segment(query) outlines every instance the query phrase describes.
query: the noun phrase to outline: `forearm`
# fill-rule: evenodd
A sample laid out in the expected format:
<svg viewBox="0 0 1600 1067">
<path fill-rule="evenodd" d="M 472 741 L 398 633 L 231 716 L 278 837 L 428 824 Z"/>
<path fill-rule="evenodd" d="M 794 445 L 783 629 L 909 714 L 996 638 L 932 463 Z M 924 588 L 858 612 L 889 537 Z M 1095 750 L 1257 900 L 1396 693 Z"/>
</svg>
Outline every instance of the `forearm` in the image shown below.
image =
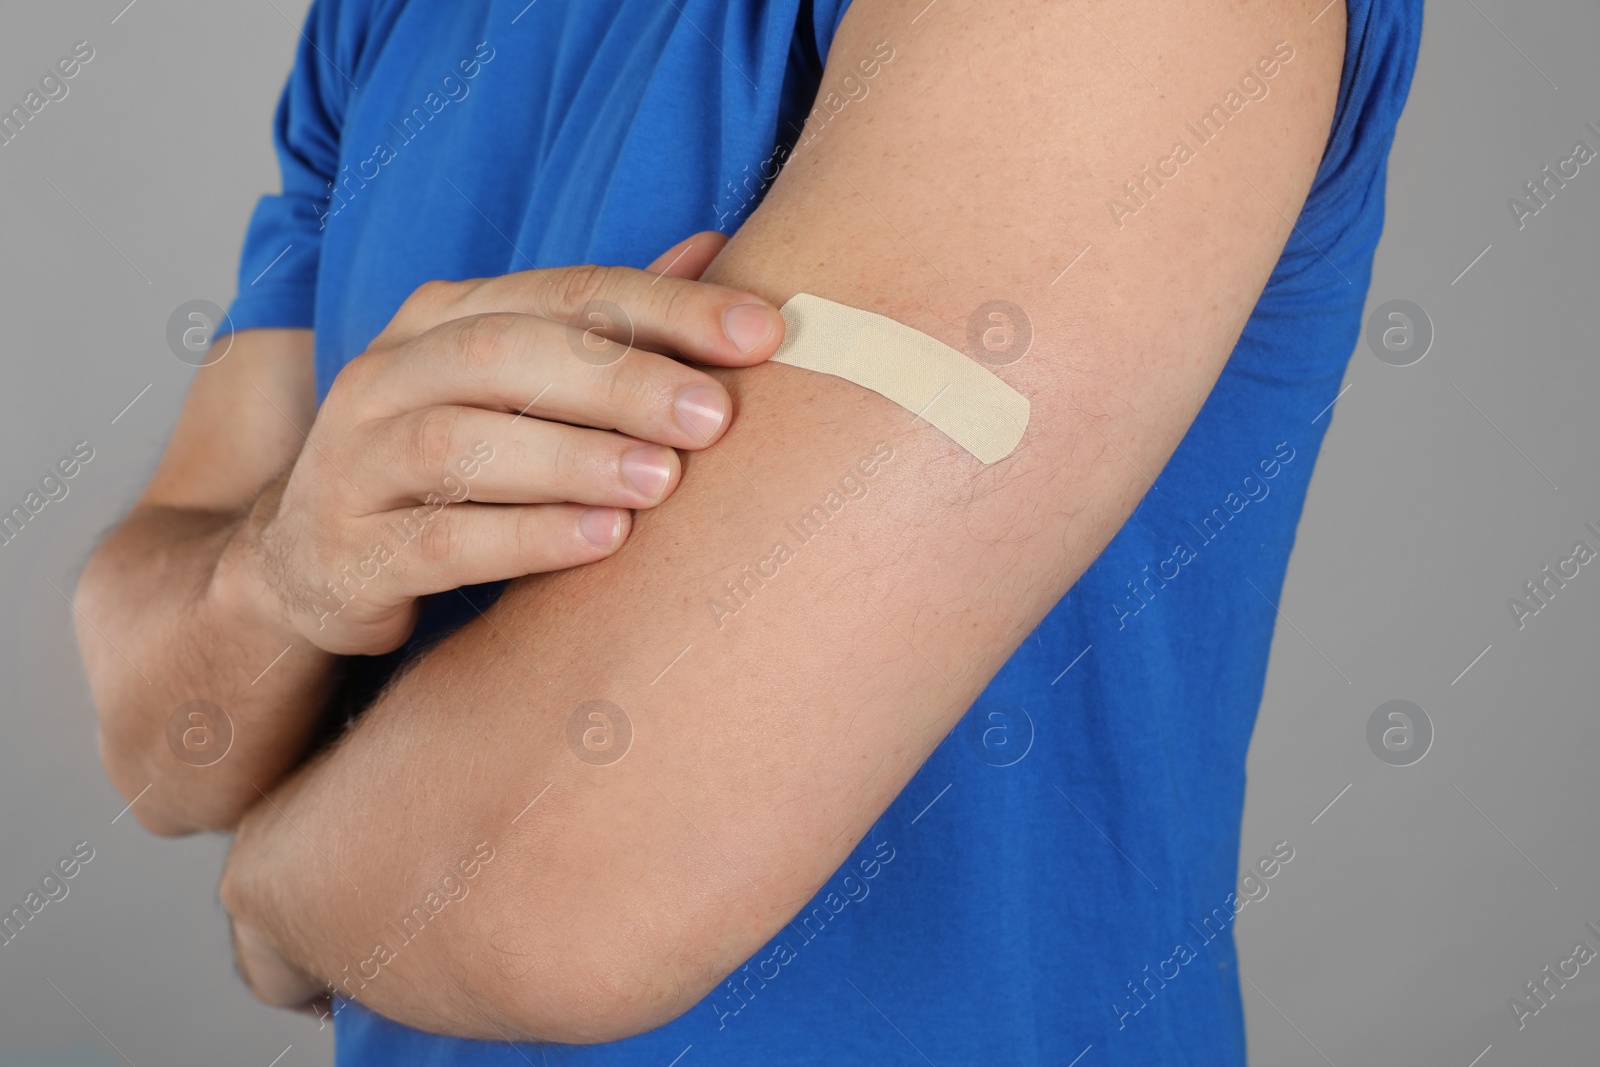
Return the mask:
<svg viewBox="0 0 1600 1067">
<path fill-rule="evenodd" d="M 417 1028 L 466 1036 L 586 1042 L 628 1036 L 680 1014 L 773 934 L 845 858 L 1049 602 L 1046 582 L 1020 616 L 1000 600 L 1012 591 L 979 576 L 1006 571 L 1019 552 L 1013 543 L 987 544 L 981 521 L 950 539 L 904 527 L 931 477 L 959 496 L 971 488 L 941 442 L 907 433 L 901 409 L 838 380 L 775 366 L 741 372 L 741 413 L 728 439 L 662 508 L 642 516 L 627 549 L 605 563 L 515 584 L 488 615 L 437 647 L 383 696 L 337 747 L 246 817 L 223 887 L 224 903 L 294 963 L 378 1011 Z M 584 705 L 590 700 L 613 701 L 631 723 L 631 748 L 605 766 L 583 760 Z M 781 538 L 795 555 L 732 619 L 708 607 L 746 562 L 768 554 Z M 784 523 L 837 489 L 846 472 L 869 488 L 824 531 L 802 546 Z M 405 920 L 450 875 L 465 894 L 410 931 Z M 841 654 L 841 649 L 871 650 L 897 627 L 913 637 L 886 653 Z M 494 856 L 469 880 L 457 865 L 482 845 Z M 783 426 L 786 411 L 829 412 L 827 422 Z M 944 563 L 938 581 L 915 578 L 931 553 Z M 910 707 L 934 724 L 908 730 Z M 828 640 L 793 642 L 795 632 L 830 635 Z"/>
<path fill-rule="evenodd" d="M 100 749 L 107 772 L 143 824 L 160 834 L 231 829 L 245 810 L 302 758 L 316 731 L 333 682 L 336 658 L 297 638 L 274 618 L 259 590 L 245 575 L 240 543 L 252 516 L 142 505 L 94 552 L 80 580 L 75 601 L 77 630 L 100 720 Z"/>
</svg>

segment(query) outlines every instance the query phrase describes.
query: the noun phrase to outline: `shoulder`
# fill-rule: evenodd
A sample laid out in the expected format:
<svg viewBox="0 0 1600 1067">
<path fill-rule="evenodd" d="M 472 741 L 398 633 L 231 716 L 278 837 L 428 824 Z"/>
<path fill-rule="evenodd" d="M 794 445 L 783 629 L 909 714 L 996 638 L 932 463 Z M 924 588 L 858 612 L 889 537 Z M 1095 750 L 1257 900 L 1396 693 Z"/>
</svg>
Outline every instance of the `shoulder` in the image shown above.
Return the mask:
<svg viewBox="0 0 1600 1067">
<path fill-rule="evenodd" d="M 362 66 L 364 60 L 386 41 L 393 27 L 407 8 L 411 0 L 313 0 L 307 14 L 303 31 L 307 43 L 315 46 L 325 58 L 351 73 Z"/>
</svg>

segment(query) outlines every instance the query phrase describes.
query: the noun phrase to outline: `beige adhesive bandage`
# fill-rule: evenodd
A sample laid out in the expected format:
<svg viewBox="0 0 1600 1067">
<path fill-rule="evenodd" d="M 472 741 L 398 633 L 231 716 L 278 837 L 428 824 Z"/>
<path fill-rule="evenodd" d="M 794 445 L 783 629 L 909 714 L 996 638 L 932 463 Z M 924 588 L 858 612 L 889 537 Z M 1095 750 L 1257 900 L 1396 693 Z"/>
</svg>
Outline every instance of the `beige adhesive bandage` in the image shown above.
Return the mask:
<svg viewBox="0 0 1600 1067">
<path fill-rule="evenodd" d="M 989 465 L 1009 455 L 1019 443 L 1030 418 L 1030 401 L 975 361 L 931 337 L 892 319 L 800 292 L 780 308 L 786 327 L 785 338 L 773 361 L 843 378 L 878 393 L 928 422 L 982 462 Z"/>
</svg>

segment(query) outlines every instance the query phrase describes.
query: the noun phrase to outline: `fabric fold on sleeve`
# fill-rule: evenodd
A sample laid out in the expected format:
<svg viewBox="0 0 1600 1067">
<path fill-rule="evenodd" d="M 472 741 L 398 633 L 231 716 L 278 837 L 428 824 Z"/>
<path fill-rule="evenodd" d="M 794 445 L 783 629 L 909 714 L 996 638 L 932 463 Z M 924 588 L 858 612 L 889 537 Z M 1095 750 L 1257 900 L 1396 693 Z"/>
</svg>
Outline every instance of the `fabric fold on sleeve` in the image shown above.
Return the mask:
<svg viewBox="0 0 1600 1067">
<path fill-rule="evenodd" d="M 314 321 L 323 230 L 340 156 L 340 137 L 345 111 L 354 87 L 352 49 L 341 46 L 336 23 L 338 3 L 314 0 L 303 26 L 294 65 L 278 103 L 274 125 L 274 143 L 281 174 L 281 192 L 263 196 L 255 207 L 243 241 L 235 297 L 228 309 L 228 320 L 217 333 L 255 328 L 312 328 Z"/>
</svg>

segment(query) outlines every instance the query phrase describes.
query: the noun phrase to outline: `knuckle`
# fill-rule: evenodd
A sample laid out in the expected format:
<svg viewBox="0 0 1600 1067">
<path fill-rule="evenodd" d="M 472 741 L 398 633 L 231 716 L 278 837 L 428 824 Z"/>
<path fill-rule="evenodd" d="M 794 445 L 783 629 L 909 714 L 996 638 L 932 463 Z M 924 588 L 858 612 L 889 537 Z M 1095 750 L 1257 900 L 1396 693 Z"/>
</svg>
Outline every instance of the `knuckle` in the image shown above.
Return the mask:
<svg viewBox="0 0 1600 1067">
<path fill-rule="evenodd" d="M 476 284 L 471 282 L 454 282 L 436 279 L 424 283 L 415 288 L 401 304 L 383 330 L 372 342 L 372 347 L 389 347 L 397 340 L 426 332 L 430 328 L 453 317 L 452 310 Z"/>
<path fill-rule="evenodd" d="M 634 412 L 644 407 L 644 399 L 651 391 L 649 385 L 650 371 L 640 367 L 645 361 L 634 359 L 632 368 L 616 367 L 605 378 L 603 386 L 603 401 L 608 414 L 615 417 Z"/>
<path fill-rule="evenodd" d="M 337 573 L 338 566 L 349 554 L 346 531 L 335 523 L 321 523 L 311 531 L 306 547 L 306 559 L 301 563 L 309 577 L 306 584 L 320 591 L 332 585 L 331 577 Z"/>
<path fill-rule="evenodd" d="M 447 565 L 461 558 L 467 546 L 466 527 L 444 508 L 438 512 L 430 513 L 423 521 L 424 525 L 416 540 L 419 557 L 427 563 L 434 566 Z"/>
<path fill-rule="evenodd" d="M 500 368 L 513 350 L 513 332 L 517 316 L 507 313 L 488 313 L 461 320 L 455 332 L 455 355 L 463 367 L 473 374 L 492 374 Z"/>
<path fill-rule="evenodd" d="M 676 326 L 682 323 L 692 314 L 696 297 L 701 290 L 697 283 L 667 285 L 663 287 L 666 291 L 660 299 L 660 313 L 664 322 L 669 326 Z"/>
<path fill-rule="evenodd" d="M 601 297 L 606 290 L 610 274 L 607 268 L 592 264 L 585 264 L 567 268 L 560 282 L 559 301 L 566 318 L 576 313 L 585 305 Z"/>
<path fill-rule="evenodd" d="M 316 605 L 340 597 L 339 566 L 346 556 L 344 531 L 337 524 L 319 523 L 297 537 L 292 545 L 273 545 L 271 564 L 285 602 L 300 610 L 310 610 Z"/>
<path fill-rule="evenodd" d="M 639 416 L 650 416 L 662 412 L 670 412 L 672 397 L 678 377 L 683 373 L 682 365 L 663 357 L 647 354 L 645 358 L 626 360 L 613 367 L 605 382 L 605 402 L 613 415 L 632 414 Z"/>
<path fill-rule="evenodd" d="M 402 307 L 405 311 L 424 314 L 435 312 L 449 304 L 454 298 L 459 283 L 436 279 L 425 282 L 416 288 L 403 303 Z"/>
<path fill-rule="evenodd" d="M 416 418 L 408 443 L 410 464 L 415 469 L 430 473 L 441 471 L 450 461 L 458 414 L 446 408 L 434 407 L 425 410 Z"/>
<path fill-rule="evenodd" d="M 577 433 L 561 433 L 557 438 L 550 453 L 548 460 L 552 478 L 558 490 L 578 485 L 583 480 L 587 463 L 583 447 L 576 439 Z"/>
<path fill-rule="evenodd" d="M 359 397 L 367 391 L 379 371 L 380 359 L 369 351 L 355 356 L 339 370 L 330 386 L 327 401 L 341 402 L 350 397 Z"/>
</svg>

